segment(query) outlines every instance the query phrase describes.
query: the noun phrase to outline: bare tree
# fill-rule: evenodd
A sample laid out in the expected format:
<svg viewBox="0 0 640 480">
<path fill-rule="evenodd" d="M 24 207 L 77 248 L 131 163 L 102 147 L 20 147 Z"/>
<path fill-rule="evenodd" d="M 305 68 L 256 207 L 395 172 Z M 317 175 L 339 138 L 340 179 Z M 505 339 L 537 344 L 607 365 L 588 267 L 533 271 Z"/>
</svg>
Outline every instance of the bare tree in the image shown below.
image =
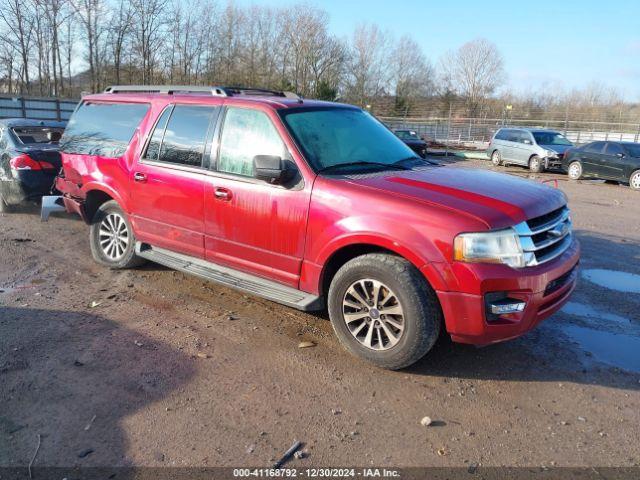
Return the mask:
<svg viewBox="0 0 640 480">
<path fill-rule="evenodd" d="M 167 22 L 166 16 L 168 5 L 168 0 L 131 0 L 133 11 L 133 26 L 134 48 L 136 53 L 141 61 L 141 69 L 142 73 L 141 80 L 143 84 L 148 84 L 154 81 L 156 73 L 155 69 L 158 59 L 157 54 L 162 44 L 164 31 L 163 30 Z"/>
<path fill-rule="evenodd" d="M 366 105 L 370 98 L 380 95 L 385 91 L 388 84 L 389 77 L 387 57 L 389 42 L 388 36 L 375 25 L 361 25 L 356 28 L 349 46 L 349 54 L 347 62 L 347 76 L 346 85 L 348 97 L 362 106 Z"/>
<path fill-rule="evenodd" d="M 495 93 L 496 89 L 503 83 L 505 75 L 503 58 L 497 47 L 492 43 L 485 39 L 480 38 L 466 43 L 457 50 L 448 53 L 443 56 L 440 63 L 442 81 L 443 87 L 460 95 L 466 100 L 470 116 L 476 114 L 482 104 L 483 100 Z"/>
<path fill-rule="evenodd" d="M 395 91 L 396 113 L 406 116 L 417 98 L 432 95 L 434 88 L 434 69 L 415 40 L 406 34 L 398 40 L 391 52 L 389 62 L 391 69 L 391 82 Z"/>
<path fill-rule="evenodd" d="M 21 61 L 19 69 L 21 79 L 19 89 L 21 93 L 30 93 L 31 89 L 31 85 L 29 72 L 31 55 L 30 55 L 33 38 L 33 28 L 35 20 L 33 10 L 25 7 L 23 0 L 5 0 L 0 6 L 0 19 L 6 28 L 5 38 L 10 42 L 14 43 Z"/>
</svg>

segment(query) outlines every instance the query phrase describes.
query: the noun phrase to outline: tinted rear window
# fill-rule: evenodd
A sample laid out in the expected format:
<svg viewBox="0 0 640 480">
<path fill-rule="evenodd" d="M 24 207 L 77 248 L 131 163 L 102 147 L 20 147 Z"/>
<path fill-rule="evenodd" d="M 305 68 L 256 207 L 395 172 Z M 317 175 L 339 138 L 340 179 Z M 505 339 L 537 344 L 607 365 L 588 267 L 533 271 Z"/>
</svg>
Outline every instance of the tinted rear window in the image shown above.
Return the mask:
<svg viewBox="0 0 640 480">
<path fill-rule="evenodd" d="M 66 153 L 95 155 L 113 158 L 123 155 L 137 127 L 146 114 L 149 108 L 149 104 L 115 104 L 83 103 L 71 117 L 61 141 L 61 150 Z"/>
</svg>

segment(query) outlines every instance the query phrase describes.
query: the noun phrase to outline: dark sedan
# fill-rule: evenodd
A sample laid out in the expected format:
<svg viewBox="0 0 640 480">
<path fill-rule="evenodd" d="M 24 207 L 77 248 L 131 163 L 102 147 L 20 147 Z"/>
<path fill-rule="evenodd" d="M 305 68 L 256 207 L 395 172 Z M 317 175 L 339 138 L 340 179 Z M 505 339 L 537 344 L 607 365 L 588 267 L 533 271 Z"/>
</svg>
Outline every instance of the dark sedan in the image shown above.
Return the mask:
<svg viewBox="0 0 640 480">
<path fill-rule="evenodd" d="M 419 137 L 415 131 L 409 130 L 395 130 L 394 132 L 398 138 L 399 138 L 407 145 L 416 153 L 421 157 L 425 158 L 427 154 L 427 146 L 426 142 Z"/>
<path fill-rule="evenodd" d="M 571 179 L 590 178 L 595 178 L 627 183 L 635 190 L 640 190 L 640 143 L 608 141 L 597 141 L 567 150 L 563 159 L 562 166 Z"/>
<path fill-rule="evenodd" d="M 0 212 L 10 211 L 11 207 L 28 201 L 35 200 L 51 192 L 55 178 L 61 166 L 61 158 L 59 152 L 58 142 L 64 130 L 65 122 L 22 119 L 5 119 L 0 121 Z"/>
</svg>

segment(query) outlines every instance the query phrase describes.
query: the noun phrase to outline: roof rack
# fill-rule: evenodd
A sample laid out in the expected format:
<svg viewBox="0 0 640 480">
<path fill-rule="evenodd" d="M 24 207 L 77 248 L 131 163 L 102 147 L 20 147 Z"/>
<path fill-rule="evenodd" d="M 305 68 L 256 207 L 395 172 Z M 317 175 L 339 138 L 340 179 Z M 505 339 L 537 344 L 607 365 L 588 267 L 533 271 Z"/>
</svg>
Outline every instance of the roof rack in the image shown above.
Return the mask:
<svg viewBox="0 0 640 480">
<path fill-rule="evenodd" d="M 257 88 L 251 88 L 236 86 L 195 86 L 173 85 L 156 86 L 148 85 L 127 85 L 123 86 L 110 86 L 105 89 L 104 93 L 158 93 L 170 95 L 184 93 L 193 93 L 208 94 L 213 96 L 228 97 L 236 95 L 259 96 L 273 96 L 292 99 L 302 102 L 301 97 L 293 92 L 272 90 Z"/>
</svg>

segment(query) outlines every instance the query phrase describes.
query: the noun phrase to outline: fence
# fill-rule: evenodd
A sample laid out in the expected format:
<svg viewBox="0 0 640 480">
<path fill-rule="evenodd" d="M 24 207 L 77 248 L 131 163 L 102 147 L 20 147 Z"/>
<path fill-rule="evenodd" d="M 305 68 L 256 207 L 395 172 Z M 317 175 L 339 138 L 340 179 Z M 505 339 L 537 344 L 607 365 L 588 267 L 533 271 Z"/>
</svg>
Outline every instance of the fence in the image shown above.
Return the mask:
<svg viewBox="0 0 640 480">
<path fill-rule="evenodd" d="M 22 97 L 0 96 L 0 118 L 26 118 L 42 120 L 68 120 L 77 105 L 77 101 L 71 100 L 61 100 L 53 98 L 28 98 Z"/>
<path fill-rule="evenodd" d="M 505 126 L 539 128 L 549 129 L 561 132 L 571 141 L 577 144 L 586 143 L 597 140 L 608 140 L 638 142 L 640 138 L 640 123 L 620 123 L 580 121 L 567 119 L 568 120 L 511 120 L 483 118 L 422 118 L 378 117 L 392 129 L 409 129 L 428 140 L 452 146 L 484 148 L 498 128 Z"/>
</svg>

